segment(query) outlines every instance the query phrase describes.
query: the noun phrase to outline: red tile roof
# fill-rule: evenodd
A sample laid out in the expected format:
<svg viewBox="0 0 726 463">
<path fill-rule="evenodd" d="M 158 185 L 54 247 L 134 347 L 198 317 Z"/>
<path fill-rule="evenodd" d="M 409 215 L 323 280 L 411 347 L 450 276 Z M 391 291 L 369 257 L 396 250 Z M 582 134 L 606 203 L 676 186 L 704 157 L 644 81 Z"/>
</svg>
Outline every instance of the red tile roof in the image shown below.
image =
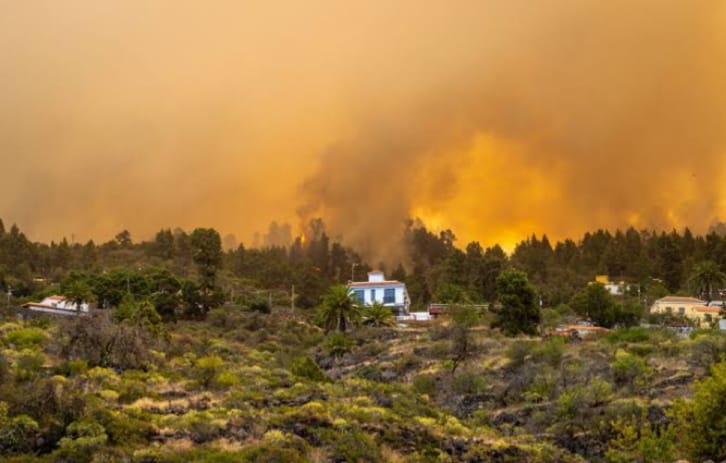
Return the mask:
<svg viewBox="0 0 726 463">
<path fill-rule="evenodd" d="M 710 306 L 698 306 L 700 307 L 695 307 L 693 310 L 700 312 L 718 314 L 720 313 L 721 309 L 720 307 Z"/>
</svg>

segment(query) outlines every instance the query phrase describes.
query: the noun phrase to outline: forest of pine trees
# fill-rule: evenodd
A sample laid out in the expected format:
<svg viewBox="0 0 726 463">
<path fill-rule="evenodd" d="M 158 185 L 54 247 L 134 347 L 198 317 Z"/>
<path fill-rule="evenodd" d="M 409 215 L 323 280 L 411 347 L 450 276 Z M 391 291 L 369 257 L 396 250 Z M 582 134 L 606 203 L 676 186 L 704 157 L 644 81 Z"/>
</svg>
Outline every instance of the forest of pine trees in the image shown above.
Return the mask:
<svg viewBox="0 0 726 463">
<path fill-rule="evenodd" d="M 97 278 L 105 282 L 93 284 L 99 304 L 116 304 L 121 298 L 103 293 L 99 286 L 109 289 L 116 282 L 118 292 L 133 286 L 139 291 L 158 293 L 157 282 L 163 280 L 169 294 L 174 289 L 192 288 L 186 293 L 198 295 L 204 285 L 209 296 L 213 284 L 217 297 L 210 304 L 245 297 L 267 291 L 289 292 L 294 284 L 297 307 L 308 308 L 317 305 L 323 292 L 332 285 L 349 281 L 353 263 L 357 278 L 363 278 L 369 269 L 383 267 L 389 277 L 405 281 L 415 307 L 423 307 L 430 302 L 489 302 L 496 298 L 496 278 L 508 267 L 524 271 L 548 307 L 566 303 L 598 274 L 606 274 L 616 281 L 626 281 L 643 296 L 652 298 L 668 293 L 693 294 L 687 282 L 692 269 L 698 262 L 711 261 L 726 272 L 726 236 L 715 229 L 704 235 L 694 235 L 690 230 L 663 232 L 627 230 L 589 232 L 577 240 L 567 239 L 553 243 L 545 236 L 533 235 L 519 243 L 509 256 L 499 245 L 484 247 L 477 242 L 459 243 L 451 230 L 434 233 L 414 220 L 408 223 L 401 238 L 402 257 L 391 263 L 367 263 L 356 251 L 329 237 L 320 218 L 309 227 L 313 231 L 304 241 L 297 237 L 290 245 L 250 248 L 240 245 L 235 249 L 222 250 L 218 232 L 210 229 L 198 229 L 190 233 L 180 229 L 159 231 L 151 241 L 134 241 L 129 231 L 123 231 L 107 243 L 70 243 L 65 238 L 50 244 L 31 242 L 15 224 L 8 229 L 0 222 L 0 287 L 20 300 L 58 291 L 73 278 Z M 204 252 L 219 253 L 219 259 L 206 260 L 206 267 L 199 265 L 200 242 L 213 247 Z M 204 230 L 206 238 L 194 241 Z"/>
</svg>

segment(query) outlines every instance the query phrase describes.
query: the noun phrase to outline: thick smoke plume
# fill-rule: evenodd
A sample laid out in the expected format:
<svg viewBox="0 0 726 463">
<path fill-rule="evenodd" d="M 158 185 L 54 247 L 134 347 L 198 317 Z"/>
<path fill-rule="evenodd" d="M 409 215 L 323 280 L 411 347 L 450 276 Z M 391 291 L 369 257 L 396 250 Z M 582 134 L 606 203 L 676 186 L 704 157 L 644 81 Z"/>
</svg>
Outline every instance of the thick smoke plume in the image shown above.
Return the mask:
<svg viewBox="0 0 726 463">
<path fill-rule="evenodd" d="M 691 227 L 701 230 L 725 211 L 726 120 L 724 8 L 717 2 L 615 2 L 563 2 L 491 3 L 478 26 L 487 31 L 482 42 L 469 45 L 479 50 L 466 71 L 423 92 L 419 97 L 392 109 L 374 100 L 357 135 L 327 150 L 318 170 L 302 187 L 312 210 L 322 211 L 334 228 L 345 230 L 345 235 L 375 251 L 411 214 L 420 213 L 427 221 L 464 231 L 466 238 L 495 239 L 509 244 L 530 232 L 546 232 L 561 237 L 597 227 Z"/>
<path fill-rule="evenodd" d="M 256 232 L 268 233 L 258 242 L 279 244 L 290 240 L 285 225 L 267 230 L 271 220 L 307 224 L 311 218 L 322 216 L 330 233 L 364 249 L 371 259 L 385 259 L 395 251 L 403 224 L 408 217 L 421 217 L 428 226 L 454 229 L 462 241 L 509 244 L 534 232 L 560 237 L 599 227 L 689 227 L 701 231 L 726 212 L 726 8 L 717 1 L 624 1 L 515 0 L 360 2 L 216 2 L 211 6 L 189 1 L 166 2 L 73 0 L 69 2 L 6 2 L 0 6 L 0 54 L 5 58 L 0 73 L 0 218 L 17 223 L 35 239 L 108 239 L 124 227 L 144 237 L 163 227 L 213 226 L 250 244 Z"/>
</svg>

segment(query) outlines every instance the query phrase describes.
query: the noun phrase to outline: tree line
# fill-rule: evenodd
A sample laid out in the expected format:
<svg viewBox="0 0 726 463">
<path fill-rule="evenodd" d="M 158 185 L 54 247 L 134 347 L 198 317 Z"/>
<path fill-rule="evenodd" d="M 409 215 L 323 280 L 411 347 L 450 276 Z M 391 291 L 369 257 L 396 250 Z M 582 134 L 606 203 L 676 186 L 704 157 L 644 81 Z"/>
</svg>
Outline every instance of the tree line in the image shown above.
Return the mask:
<svg viewBox="0 0 726 463">
<path fill-rule="evenodd" d="M 47 244 L 30 241 L 15 224 L 7 230 L 0 219 L 0 288 L 18 298 L 37 297 L 55 291 L 93 298 L 98 305 L 116 307 L 126 292 L 142 298 L 152 298 L 165 320 L 176 316 L 201 317 L 211 308 L 227 301 L 251 305 L 272 299 L 274 303 L 290 300 L 294 288 L 296 308 L 316 307 L 329 286 L 346 283 L 353 276 L 360 280 L 373 267 L 354 250 L 328 235 L 321 219 L 310 221 L 305 238 L 298 237 L 290 245 L 249 248 L 241 244 L 233 249 L 222 250 L 222 241 L 217 230 L 201 228 L 191 231 L 162 229 L 150 240 L 136 242 L 126 229 L 106 243 L 72 243 L 65 239 Z M 633 229 L 589 232 L 576 241 L 570 238 L 552 243 L 546 235 L 530 237 L 520 242 L 509 256 L 500 245 L 484 247 L 477 241 L 460 246 L 452 230 L 433 232 L 419 222 L 410 220 L 401 237 L 401 253 L 394 262 L 376 264 L 389 278 L 405 281 L 414 307 L 423 308 L 432 301 L 485 303 L 497 300 L 497 279 L 506 269 L 518 269 L 524 273 L 545 306 L 581 304 L 583 288 L 599 274 L 608 274 L 612 280 L 628 282 L 629 296 L 642 307 L 667 293 L 711 296 L 726 268 L 726 236 L 715 229 L 704 235 L 694 235 L 690 230 L 663 232 Z M 709 273 L 715 276 L 707 284 L 704 279 L 694 279 L 694 273 Z"/>
</svg>

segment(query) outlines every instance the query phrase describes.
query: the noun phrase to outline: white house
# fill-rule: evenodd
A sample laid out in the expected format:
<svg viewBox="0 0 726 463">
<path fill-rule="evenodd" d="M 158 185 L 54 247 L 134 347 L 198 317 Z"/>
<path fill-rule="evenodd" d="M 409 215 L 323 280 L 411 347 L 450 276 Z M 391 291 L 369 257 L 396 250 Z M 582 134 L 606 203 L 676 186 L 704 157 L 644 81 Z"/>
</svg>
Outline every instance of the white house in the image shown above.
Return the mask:
<svg viewBox="0 0 726 463">
<path fill-rule="evenodd" d="M 602 284 L 609 293 L 614 296 L 623 296 L 630 289 L 630 285 L 626 284 L 624 281 L 616 282 L 610 280 L 608 275 L 597 275 L 593 283 L 597 283 Z"/>
<path fill-rule="evenodd" d="M 91 306 L 86 302 L 79 304 L 75 304 L 62 296 L 50 296 L 45 298 L 40 303 L 27 303 L 23 305 L 24 308 L 38 312 L 43 312 L 51 314 L 68 315 L 75 315 L 79 314 L 84 315 L 88 314 Z"/>
<path fill-rule="evenodd" d="M 396 315 L 408 315 L 410 306 L 410 300 L 405 283 L 393 280 L 386 280 L 383 272 L 379 271 L 368 272 L 368 281 L 362 282 L 352 282 L 348 284 L 348 287 L 359 302 L 367 306 L 371 306 L 374 302 L 378 302 L 392 309 Z"/>
</svg>

